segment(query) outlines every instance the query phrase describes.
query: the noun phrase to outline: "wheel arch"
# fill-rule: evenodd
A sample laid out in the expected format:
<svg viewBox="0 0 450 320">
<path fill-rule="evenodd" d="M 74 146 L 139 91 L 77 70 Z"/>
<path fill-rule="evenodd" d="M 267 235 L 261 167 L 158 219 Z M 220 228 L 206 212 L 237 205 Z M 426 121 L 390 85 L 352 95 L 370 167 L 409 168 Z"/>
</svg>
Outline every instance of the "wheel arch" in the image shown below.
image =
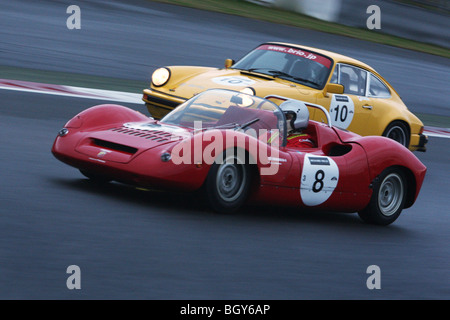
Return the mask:
<svg viewBox="0 0 450 320">
<path fill-rule="evenodd" d="M 406 189 L 405 200 L 404 208 L 408 208 L 412 206 L 415 203 L 417 184 L 416 179 L 412 170 L 407 167 L 400 165 L 391 165 L 386 167 L 375 177 L 375 178 L 372 182 L 372 184 L 378 182 L 379 177 L 387 170 L 390 169 L 396 169 L 400 170 L 403 174 L 405 178 L 405 184 L 406 182 L 405 189 Z"/>
<path fill-rule="evenodd" d="M 406 181 L 406 197 L 405 201 L 404 208 L 408 208 L 412 206 L 414 204 L 416 196 L 417 183 L 415 177 L 413 173 L 409 168 L 402 166 L 396 166 L 400 169 L 401 169 L 404 174 Z"/>
<path fill-rule="evenodd" d="M 400 118 L 395 118 L 397 119 L 390 120 L 384 127 L 383 134 L 385 131 L 392 123 L 399 122 L 405 125 L 410 133 L 411 132 L 411 128 L 410 125 L 407 120 Z"/>
<path fill-rule="evenodd" d="M 409 123 L 404 119 L 397 118 L 397 119 L 392 120 L 385 125 L 382 134 L 382 136 L 386 136 L 388 128 L 394 124 L 397 123 L 404 125 L 407 130 L 406 138 L 408 142 L 408 146 L 405 147 L 409 147 L 409 146 L 411 142 L 411 127 Z"/>
<path fill-rule="evenodd" d="M 254 191 L 257 186 L 255 177 L 258 177 L 257 166 L 251 163 L 252 156 L 248 150 L 242 148 L 232 147 L 224 149 L 221 153 L 216 156 L 214 162 L 209 169 L 207 176 L 201 188 L 204 192 L 210 205 L 215 211 L 223 213 L 233 212 L 237 210 L 246 203 L 248 199 Z M 228 169 L 220 169 L 223 168 L 229 168 L 227 162 L 219 162 L 217 160 L 223 161 L 230 156 L 237 160 L 234 164 L 238 164 L 242 163 L 242 170 L 238 170 L 242 173 L 237 175 L 239 180 L 240 187 L 236 190 L 236 184 L 232 182 L 234 177 L 229 180 L 219 180 L 231 182 L 229 186 L 227 183 L 217 183 L 218 175 L 222 175 Z M 230 177 L 235 175 L 228 172 Z M 236 169 L 236 165 L 232 166 Z"/>
<path fill-rule="evenodd" d="M 254 183 L 255 185 L 259 183 L 260 179 L 260 174 L 256 160 L 255 156 L 250 153 L 248 149 L 240 148 L 235 146 L 235 147 L 224 148 L 222 152 L 217 155 L 215 159 L 217 159 L 227 152 L 227 150 L 232 149 L 235 155 L 238 155 L 241 149 L 244 153 L 245 157 L 245 163 L 249 166 L 251 175 L 252 183 L 252 187 Z M 201 187 L 205 187 L 209 170 L 211 170 L 211 165 L 209 165 L 208 171 L 203 180 Z"/>
<path fill-rule="evenodd" d="M 84 110 L 76 115 L 65 124 L 65 127 L 70 128 L 77 128 L 90 129 L 113 124 L 135 121 L 146 121 L 150 119 L 140 112 L 124 106 L 115 104 L 99 104 L 101 105 L 96 105 Z"/>
<path fill-rule="evenodd" d="M 244 162 L 245 164 L 249 166 L 251 175 L 251 183 L 252 187 L 257 184 L 259 184 L 260 178 L 260 172 L 257 163 L 257 155 L 253 155 L 248 149 L 234 146 L 235 147 L 230 147 L 225 149 L 222 153 L 217 156 L 216 158 L 227 152 L 227 150 L 232 149 L 233 149 L 234 154 L 239 155 L 241 151 L 242 152 L 243 152 L 245 157 Z"/>
</svg>

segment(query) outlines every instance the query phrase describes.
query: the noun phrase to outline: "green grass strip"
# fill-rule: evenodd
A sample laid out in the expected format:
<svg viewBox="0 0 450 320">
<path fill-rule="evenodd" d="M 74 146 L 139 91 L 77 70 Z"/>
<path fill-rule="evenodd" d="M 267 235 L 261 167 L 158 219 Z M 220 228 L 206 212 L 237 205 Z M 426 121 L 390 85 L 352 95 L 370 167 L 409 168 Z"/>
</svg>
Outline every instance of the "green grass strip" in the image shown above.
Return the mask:
<svg viewBox="0 0 450 320">
<path fill-rule="evenodd" d="M 150 0 L 153 1 L 183 6 L 245 17 L 274 23 L 287 25 L 354 38 L 358 39 L 402 48 L 450 58 L 450 50 L 443 47 L 386 34 L 379 31 L 352 27 L 325 21 L 294 12 L 257 5 L 243 0 Z"/>
</svg>

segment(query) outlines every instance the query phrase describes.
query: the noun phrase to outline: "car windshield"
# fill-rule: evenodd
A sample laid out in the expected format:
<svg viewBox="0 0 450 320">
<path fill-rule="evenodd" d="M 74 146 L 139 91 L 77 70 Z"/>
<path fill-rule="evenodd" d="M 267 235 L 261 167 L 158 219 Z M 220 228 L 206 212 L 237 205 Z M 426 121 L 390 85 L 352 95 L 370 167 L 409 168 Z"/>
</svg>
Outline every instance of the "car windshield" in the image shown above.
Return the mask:
<svg viewBox="0 0 450 320">
<path fill-rule="evenodd" d="M 179 106 L 159 121 L 162 123 L 195 129 L 232 129 L 246 131 L 253 129 L 251 134 L 256 134 L 257 137 L 264 133 L 276 131 L 282 141 L 285 137 L 285 124 L 284 115 L 276 104 L 268 100 L 258 97 L 235 91 L 222 89 L 209 89 L 199 94 L 185 102 Z"/>
<path fill-rule="evenodd" d="M 245 70 L 251 72 L 256 72 L 280 78 L 318 89 L 320 89 L 324 87 L 329 74 L 332 63 L 331 59 L 322 55 L 305 50 L 281 45 L 271 44 L 265 44 L 256 48 L 232 66 L 233 69 Z"/>
</svg>

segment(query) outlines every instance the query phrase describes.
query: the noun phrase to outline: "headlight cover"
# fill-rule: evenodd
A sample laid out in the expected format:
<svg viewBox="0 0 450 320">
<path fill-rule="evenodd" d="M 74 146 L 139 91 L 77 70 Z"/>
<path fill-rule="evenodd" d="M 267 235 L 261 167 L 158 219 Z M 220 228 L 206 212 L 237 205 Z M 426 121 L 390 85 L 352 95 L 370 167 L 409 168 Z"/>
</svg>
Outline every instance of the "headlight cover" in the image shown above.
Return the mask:
<svg viewBox="0 0 450 320">
<path fill-rule="evenodd" d="M 153 72 L 152 77 L 152 84 L 157 87 L 164 86 L 162 85 L 166 84 L 170 77 L 170 70 L 167 68 L 159 68 Z"/>
<path fill-rule="evenodd" d="M 247 88 L 242 88 L 244 89 L 240 90 L 240 92 L 250 95 L 255 95 L 255 90 L 251 87 L 245 87 Z"/>
</svg>

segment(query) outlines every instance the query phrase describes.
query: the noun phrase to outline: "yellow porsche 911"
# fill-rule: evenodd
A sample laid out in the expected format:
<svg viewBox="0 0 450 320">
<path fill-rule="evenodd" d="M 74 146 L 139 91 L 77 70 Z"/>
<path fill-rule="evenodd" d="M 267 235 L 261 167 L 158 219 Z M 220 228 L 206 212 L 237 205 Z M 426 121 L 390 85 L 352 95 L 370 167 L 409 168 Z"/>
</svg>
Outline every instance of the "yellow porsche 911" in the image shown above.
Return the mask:
<svg viewBox="0 0 450 320">
<path fill-rule="evenodd" d="M 282 102 L 279 98 L 281 96 L 321 105 L 328 109 L 331 116 L 332 125 L 357 133 L 363 136 L 372 135 L 386 136 L 395 140 L 412 150 L 425 151 L 428 138 L 423 133 L 423 124 L 413 113 L 409 111 L 397 93 L 389 83 L 371 67 L 355 59 L 324 50 L 287 43 L 269 42 L 260 45 L 236 62 L 226 58 L 224 68 L 218 68 L 191 66 L 171 66 L 159 68 L 153 72 L 150 88 L 144 89 L 143 98 L 150 113 L 154 118 L 159 119 L 183 102 L 206 89 L 215 88 L 226 88 L 268 98 L 278 104 Z M 326 121 L 323 114 L 310 108 L 310 119 L 318 121 Z"/>
</svg>

